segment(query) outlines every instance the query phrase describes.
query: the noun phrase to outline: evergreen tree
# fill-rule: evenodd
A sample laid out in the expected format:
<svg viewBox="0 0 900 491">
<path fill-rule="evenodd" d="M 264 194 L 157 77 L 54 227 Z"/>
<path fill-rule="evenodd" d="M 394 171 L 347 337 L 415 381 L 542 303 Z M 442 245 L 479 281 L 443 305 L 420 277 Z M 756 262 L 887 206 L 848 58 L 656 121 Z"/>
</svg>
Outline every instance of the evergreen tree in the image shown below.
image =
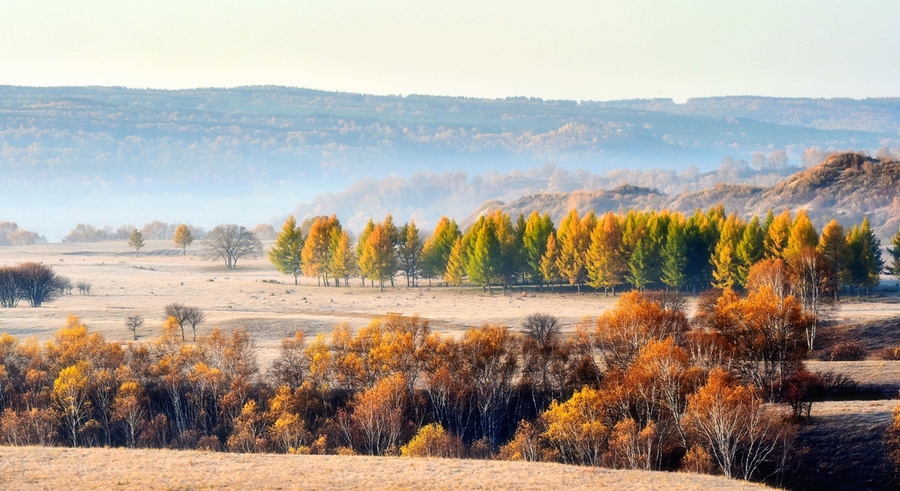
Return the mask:
<svg viewBox="0 0 900 491">
<path fill-rule="evenodd" d="M 367 241 L 369 236 L 375 228 L 375 224 L 371 218 L 369 218 L 364 228 L 358 237 L 356 249 L 356 256 L 359 262 L 362 258 L 367 245 Z M 370 271 L 366 270 L 360 261 L 359 266 L 360 275 L 362 280 L 362 286 L 365 286 L 365 279 L 370 277 Z M 374 286 L 374 281 L 371 285 Z"/>
<path fill-rule="evenodd" d="M 367 238 L 363 253 L 359 259 L 360 270 L 365 271 L 368 277 L 373 281 L 378 280 L 381 291 L 384 291 L 384 284 L 386 279 L 392 278 L 396 271 L 396 257 L 389 230 L 385 229 L 384 224 L 377 224 Z"/>
<path fill-rule="evenodd" d="M 136 253 L 140 251 L 138 250 L 143 247 L 145 243 L 144 238 L 142 233 L 136 229 L 134 229 L 129 237 L 128 244 L 136 250 Z"/>
<path fill-rule="evenodd" d="M 841 287 L 850 281 L 848 267 L 850 260 L 850 254 L 844 229 L 836 220 L 832 220 L 823 229 L 817 250 L 822 254 L 824 261 L 828 266 L 828 270 L 829 278 L 828 282 L 830 290 L 834 293 L 834 301 L 838 301 L 838 293 Z"/>
<path fill-rule="evenodd" d="M 749 275 L 750 268 L 756 263 L 764 257 L 765 250 L 764 246 L 765 234 L 764 228 L 760 223 L 758 216 L 754 215 L 750 221 L 744 228 L 741 238 L 736 247 L 736 255 L 738 263 L 737 274 L 737 283 L 741 285 L 745 285 Z"/>
<path fill-rule="evenodd" d="M 495 231 L 495 224 L 482 216 L 479 220 L 481 223 L 472 249 L 467 258 L 466 271 L 469 280 L 484 287 L 492 294 L 491 284 L 497 277 L 501 268 L 500 255 L 501 247 Z"/>
<path fill-rule="evenodd" d="M 560 277 L 558 265 L 559 259 L 559 250 L 556 239 L 556 233 L 554 232 L 548 236 L 547 244 L 544 255 L 541 261 L 541 273 L 546 283 L 550 284 L 552 289 L 552 283 Z"/>
<path fill-rule="evenodd" d="M 641 291 L 649 284 L 650 258 L 648 239 L 642 238 L 637 241 L 631 255 L 628 264 L 629 273 L 627 280 L 634 288 Z"/>
<path fill-rule="evenodd" d="M 309 277 L 316 277 L 320 284 L 329 285 L 329 270 L 332 252 L 332 233 L 335 228 L 340 229 L 340 224 L 336 216 L 332 215 L 331 217 L 318 217 L 312 224 L 301 253 L 303 273 Z"/>
<path fill-rule="evenodd" d="M 547 248 L 548 237 L 556 231 L 553 223 L 548 214 L 541 216 L 534 210 L 530 215 L 525 225 L 522 239 L 524 260 L 527 275 L 542 289 L 544 281 L 544 277 L 541 271 L 541 262 Z"/>
<path fill-rule="evenodd" d="M 662 282 L 677 292 L 685 285 L 686 280 L 687 252 L 687 247 L 682 224 L 674 219 L 669 222 L 669 226 L 663 260 L 662 269 Z"/>
<path fill-rule="evenodd" d="M 446 270 L 444 277 L 444 281 L 451 285 L 456 285 L 461 292 L 461 285 L 465 274 L 464 249 L 462 237 L 457 237 L 452 247 L 448 258 Z"/>
<path fill-rule="evenodd" d="M 354 248 L 351 243 L 351 239 L 348 233 L 344 230 L 334 229 L 332 236 L 333 252 L 331 258 L 330 272 L 339 284 L 339 280 L 343 277 L 345 286 L 349 286 L 349 278 L 356 273 L 357 267 L 357 260 Z"/>
<path fill-rule="evenodd" d="M 784 252 L 784 257 L 788 258 L 793 255 L 799 254 L 804 247 L 817 247 L 819 240 L 818 235 L 805 210 L 800 209 L 794 219 L 788 239 L 787 245 Z"/>
<path fill-rule="evenodd" d="M 875 236 L 870 227 L 868 218 L 864 217 L 862 223 L 854 227 L 849 234 L 847 242 L 850 253 L 849 269 L 851 281 L 858 289 L 858 296 L 861 289 L 865 288 L 868 292 L 870 288 L 878 285 L 880 281 L 880 274 L 884 266 L 880 248 L 880 240 Z"/>
<path fill-rule="evenodd" d="M 298 283 L 298 276 L 302 274 L 302 252 L 304 241 L 301 230 L 297 225 L 294 216 L 292 215 L 287 218 L 272 247 L 268 252 L 269 260 L 281 274 L 293 275 L 296 286 Z M 176 243 L 178 236 L 176 231 Z"/>
<path fill-rule="evenodd" d="M 429 279 L 429 286 L 432 278 L 438 278 L 443 276 L 447 270 L 447 265 L 452 248 L 461 236 L 460 232 L 455 220 L 449 220 L 446 216 L 442 216 L 432 234 L 425 242 L 421 255 L 421 268 L 423 277 Z"/>
<path fill-rule="evenodd" d="M 764 243 L 765 245 L 765 256 L 769 258 L 779 258 L 784 259 L 785 250 L 788 246 L 788 242 L 790 238 L 792 223 L 791 215 L 789 210 L 785 209 L 782 213 L 774 217 L 772 221 L 768 227 Z"/>
<path fill-rule="evenodd" d="M 900 229 L 891 238 L 891 243 L 894 248 L 888 248 L 888 251 L 891 257 L 891 263 L 890 261 L 889 271 L 895 278 L 900 279 Z"/>
<path fill-rule="evenodd" d="M 618 218 L 614 213 L 609 212 L 599 219 L 590 236 L 590 244 L 587 255 L 586 266 L 590 285 L 594 288 L 604 288 L 605 293 L 610 287 L 615 295 L 615 287 L 622 283 L 624 274 L 627 269 L 627 264 L 625 260 L 622 242 L 622 233 Z"/>
<path fill-rule="evenodd" d="M 420 258 L 423 247 L 422 241 L 419 230 L 416 226 L 414 220 L 411 221 L 400 228 L 399 234 L 401 239 L 397 251 L 400 268 L 405 274 L 407 282 L 407 286 L 416 286 L 416 280 L 418 277 L 420 269 Z"/>
<path fill-rule="evenodd" d="M 739 242 L 743 235 L 743 225 L 736 215 L 730 215 L 725 221 L 721 229 L 719 240 L 716 245 L 712 258 L 714 286 L 721 289 L 730 288 L 738 285 L 740 263 L 736 251 Z"/>
<path fill-rule="evenodd" d="M 522 253 L 521 244 L 518 240 L 517 233 L 509 215 L 500 210 L 495 210 L 488 215 L 487 219 L 492 222 L 494 233 L 500 246 L 498 261 L 497 277 L 504 279 L 504 287 L 508 286 L 510 283 L 514 283 L 519 271 L 519 266 L 522 262 L 520 256 Z"/>
</svg>

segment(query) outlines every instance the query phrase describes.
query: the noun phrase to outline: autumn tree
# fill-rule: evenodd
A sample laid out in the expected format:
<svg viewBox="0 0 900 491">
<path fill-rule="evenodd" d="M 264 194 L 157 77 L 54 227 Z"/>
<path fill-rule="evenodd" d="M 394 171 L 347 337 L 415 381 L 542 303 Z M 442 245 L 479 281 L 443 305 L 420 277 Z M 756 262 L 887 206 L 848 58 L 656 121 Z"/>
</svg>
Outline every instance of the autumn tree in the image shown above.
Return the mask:
<svg viewBox="0 0 900 491">
<path fill-rule="evenodd" d="M 746 285 L 750 269 L 755 263 L 763 259 L 765 252 L 765 239 L 766 235 L 757 215 L 754 215 L 744 228 L 740 240 L 737 244 L 735 252 L 738 263 L 737 270 L 737 284 Z"/>
<path fill-rule="evenodd" d="M 818 234 L 805 211 L 806 210 L 800 209 L 793 221 L 784 254 L 785 259 L 795 254 L 799 254 L 802 249 L 806 247 L 816 247 L 819 242 Z"/>
<path fill-rule="evenodd" d="M 546 251 L 548 239 L 550 235 L 555 233 L 555 226 L 550 218 L 549 214 L 540 215 L 534 210 L 529 216 L 523 232 L 523 245 L 526 273 L 539 287 L 543 291 L 544 276 L 541 271 L 541 262 Z"/>
<path fill-rule="evenodd" d="M 138 382 L 133 380 L 123 382 L 119 387 L 112 405 L 112 419 L 121 425 L 126 437 L 126 445 L 130 448 L 135 448 L 137 443 L 139 434 L 149 413 L 148 408 L 149 401 L 144 389 Z"/>
<path fill-rule="evenodd" d="M 739 269 L 740 265 L 737 248 L 744 231 L 744 226 L 736 215 L 730 215 L 724 222 L 721 229 L 719 239 L 716 245 L 712 256 L 714 287 L 719 288 L 729 288 L 739 286 L 738 281 L 740 277 Z"/>
<path fill-rule="evenodd" d="M 603 453 L 607 450 L 607 444 L 610 428 L 605 424 L 607 408 L 603 402 L 600 391 L 584 386 L 580 391 L 575 392 L 570 399 L 562 403 L 554 400 L 550 406 L 541 416 L 545 429 L 543 436 L 558 452 L 563 462 L 569 464 L 600 466 Z"/>
<path fill-rule="evenodd" d="M 257 237 L 244 227 L 232 224 L 217 225 L 206 235 L 204 257 L 211 260 L 224 259 L 226 269 L 235 269 L 239 259 L 246 257 L 252 257 L 261 254 L 263 250 L 262 245 Z"/>
<path fill-rule="evenodd" d="M 622 243 L 622 233 L 618 218 L 611 212 L 605 214 L 599 219 L 590 236 L 590 244 L 587 254 L 587 270 L 590 286 L 597 288 L 603 288 L 606 293 L 610 288 L 615 296 L 615 286 L 622 283 L 627 266 Z"/>
<path fill-rule="evenodd" d="M 191 245 L 195 239 L 190 229 L 187 225 L 182 223 L 176 228 L 173 239 L 176 247 L 182 248 L 183 252 L 183 255 L 186 255 L 186 249 L 191 246 Z"/>
<path fill-rule="evenodd" d="M 557 260 L 560 275 L 572 285 L 577 286 L 579 293 L 581 284 L 585 281 L 587 270 L 585 264 L 586 257 L 590 243 L 591 232 L 595 229 L 596 218 L 592 211 L 583 218 L 579 218 L 577 210 L 573 208 L 561 222 L 556 235 L 559 251 L 559 256 Z"/>
<path fill-rule="evenodd" d="M 843 284 L 849 282 L 849 273 L 847 268 L 850 260 L 850 251 L 847 244 L 845 233 L 843 228 L 836 220 L 832 220 L 823 229 L 817 249 L 822 255 L 823 260 L 828 267 L 828 278 L 829 290 L 833 293 L 835 302 L 837 301 L 839 292 Z"/>
<path fill-rule="evenodd" d="M 329 269 L 337 284 L 343 277 L 345 286 L 349 286 L 349 278 L 357 272 L 357 267 L 358 263 L 355 251 L 351 244 L 351 239 L 348 233 L 344 230 L 333 229 L 332 234 L 332 252 Z"/>
<path fill-rule="evenodd" d="M 748 481 L 754 476 L 762 464 L 776 456 L 776 450 L 787 443 L 790 437 L 790 431 L 763 401 L 754 388 L 737 384 L 729 374 L 719 369 L 714 369 L 710 373 L 706 384 L 688 398 L 685 425 L 713 457 L 720 471 L 727 477 L 738 477 Z"/>
<path fill-rule="evenodd" d="M 791 233 L 792 223 L 791 215 L 789 210 L 785 209 L 782 213 L 773 216 L 771 223 L 767 226 L 766 236 L 764 240 L 765 251 L 765 256 L 769 258 L 784 258 L 785 251 L 788 247 Z"/>
<path fill-rule="evenodd" d="M 497 237 L 494 223 L 482 216 L 467 234 L 470 247 L 466 254 L 466 272 L 470 281 L 480 285 L 492 293 L 491 286 L 499 274 L 501 266 L 500 259 L 500 243 Z"/>
<path fill-rule="evenodd" d="M 142 233 L 135 228 L 129 236 L 128 244 L 135 249 L 136 253 L 145 245 L 145 241 Z"/>
<path fill-rule="evenodd" d="M 283 339 L 280 344 L 279 355 L 272 363 L 271 373 L 278 382 L 287 386 L 292 390 L 300 387 L 303 383 L 309 371 L 310 361 L 305 349 L 305 335 L 302 330 L 298 330 L 292 338 Z"/>
<path fill-rule="evenodd" d="M 76 364 L 62 369 L 53 384 L 53 389 L 51 394 L 53 402 L 68 433 L 72 443 L 76 448 L 79 444 L 79 435 L 84 425 L 91 418 L 91 404 L 89 398 L 88 373 L 89 369 L 88 360 L 84 360 Z"/>
<path fill-rule="evenodd" d="M 423 277 L 428 279 L 430 284 L 432 278 L 442 278 L 447 271 L 447 267 L 451 251 L 461 234 L 455 220 L 451 220 L 444 216 L 442 216 L 431 235 L 425 242 L 422 249 L 420 262 Z"/>
<path fill-rule="evenodd" d="M 290 215 L 282 227 L 276 238 L 274 243 L 268 252 L 269 261 L 274 265 L 277 270 L 283 274 L 292 275 L 297 286 L 298 282 L 298 278 L 302 273 L 302 252 L 304 241 L 302 233 L 296 222 L 294 216 Z"/>
<path fill-rule="evenodd" d="M 374 228 L 367 238 L 365 247 L 359 259 L 360 270 L 373 281 L 378 280 L 381 291 L 384 291 L 384 286 L 385 280 L 392 278 L 396 271 L 396 258 L 390 232 L 381 224 L 376 224 Z"/>
<path fill-rule="evenodd" d="M 404 432 L 407 428 L 407 422 L 404 416 L 407 400 L 406 382 L 400 374 L 396 374 L 380 380 L 371 388 L 357 395 L 352 402 L 353 411 L 351 419 L 360 436 L 360 445 L 364 452 L 370 455 L 384 455 L 388 449 L 398 447 Z"/>
<path fill-rule="evenodd" d="M 308 277 L 316 277 L 319 284 L 329 285 L 329 268 L 333 251 L 331 239 L 334 229 L 340 229 L 341 225 L 334 214 L 330 217 L 318 217 L 312 224 L 303 246 L 301 255 L 303 272 Z"/>
<path fill-rule="evenodd" d="M 560 273 L 558 265 L 559 255 L 559 249 L 557 245 L 556 234 L 552 233 L 548 236 L 547 245 L 544 254 L 541 260 L 540 270 L 545 282 L 551 285 L 560 277 Z"/>
<path fill-rule="evenodd" d="M 788 256 L 787 260 L 791 278 L 791 290 L 800 302 L 805 312 L 810 313 L 810 321 L 807 325 L 806 331 L 807 345 L 811 352 L 813 349 L 819 323 L 830 315 L 833 307 L 829 268 L 824 258 L 815 247 L 805 245 L 799 251 L 793 252 Z"/>
<path fill-rule="evenodd" d="M 451 249 L 448 259 L 445 272 L 443 276 L 444 281 L 451 285 L 456 285 L 461 292 L 461 286 L 465 275 L 464 250 L 464 246 L 461 237 L 457 237 L 455 242 Z"/>
</svg>

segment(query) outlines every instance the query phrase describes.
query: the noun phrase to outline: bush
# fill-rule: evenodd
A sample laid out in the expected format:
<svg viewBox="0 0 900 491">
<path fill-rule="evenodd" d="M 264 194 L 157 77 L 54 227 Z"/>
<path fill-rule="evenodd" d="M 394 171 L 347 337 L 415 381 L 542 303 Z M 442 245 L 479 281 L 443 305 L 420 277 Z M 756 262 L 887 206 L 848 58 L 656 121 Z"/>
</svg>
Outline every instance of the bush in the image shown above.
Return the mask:
<svg viewBox="0 0 900 491">
<path fill-rule="evenodd" d="M 858 342 L 852 341 L 839 343 L 833 347 L 830 353 L 830 361 L 858 361 L 863 360 L 866 356 L 866 351 Z"/>
<path fill-rule="evenodd" d="M 458 458 L 462 457 L 464 448 L 460 439 L 453 435 L 446 433 L 440 424 L 435 423 L 421 427 L 413 438 L 405 445 L 400 448 L 401 456 L 406 457 L 429 457 Z"/>
</svg>

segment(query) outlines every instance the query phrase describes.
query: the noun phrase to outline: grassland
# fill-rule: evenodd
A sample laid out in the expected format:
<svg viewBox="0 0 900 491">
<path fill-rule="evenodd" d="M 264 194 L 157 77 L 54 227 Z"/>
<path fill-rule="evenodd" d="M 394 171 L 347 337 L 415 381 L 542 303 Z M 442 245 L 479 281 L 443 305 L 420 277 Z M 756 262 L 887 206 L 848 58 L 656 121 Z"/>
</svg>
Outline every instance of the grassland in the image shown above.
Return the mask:
<svg viewBox="0 0 900 491">
<path fill-rule="evenodd" d="M 13 447 L 0 447 L 0 489 L 71 490 L 137 489 L 168 490 L 254 489 L 276 490 L 299 489 L 334 490 L 415 490 L 422 489 L 471 490 L 624 489 L 637 490 L 761 489 L 758 485 L 698 474 L 628 471 L 538 463 L 444 459 L 415 459 L 348 456 L 310 456 L 231 454 L 190 451 Z"/>
</svg>

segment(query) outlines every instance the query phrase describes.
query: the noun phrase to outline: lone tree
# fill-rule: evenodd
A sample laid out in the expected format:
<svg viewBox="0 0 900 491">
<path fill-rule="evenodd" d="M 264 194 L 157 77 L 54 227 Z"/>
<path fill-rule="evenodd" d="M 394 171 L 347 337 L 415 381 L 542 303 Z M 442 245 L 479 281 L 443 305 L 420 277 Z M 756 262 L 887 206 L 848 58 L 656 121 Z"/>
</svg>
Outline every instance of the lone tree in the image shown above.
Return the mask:
<svg viewBox="0 0 900 491">
<path fill-rule="evenodd" d="M 238 260 L 245 256 L 257 256 L 263 252 L 262 244 L 256 236 L 244 227 L 232 224 L 217 226 L 208 233 L 205 241 L 206 245 L 203 256 L 208 259 L 224 259 L 226 269 L 235 269 Z"/>
<path fill-rule="evenodd" d="M 131 234 L 129 238 L 128 243 L 131 247 L 135 248 L 137 254 L 139 251 L 139 249 L 143 247 L 145 243 L 143 235 L 138 229 L 134 229 Z"/>
<path fill-rule="evenodd" d="M 190 247 L 190 246 L 194 240 L 194 238 L 189 228 L 186 224 L 182 224 L 177 227 L 174 236 L 174 244 L 178 247 L 182 248 L 183 252 L 183 255 L 186 255 L 186 248 Z"/>
<path fill-rule="evenodd" d="M 28 300 L 32 307 L 40 307 L 44 302 L 53 300 L 56 296 L 62 292 L 63 278 L 53 272 L 52 267 L 34 262 L 26 262 L 17 266 L 17 282 L 21 297 Z"/>
<path fill-rule="evenodd" d="M 302 252 L 304 241 L 302 232 L 296 223 L 294 216 L 292 214 L 286 221 L 277 236 L 275 242 L 268 253 L 269 259 L 278 271 L 284 274 L 293 275 L 295 280 L 295 285 L 298 285 L 298 276 L 302 274 Z"/>
<path fill-rule="evenodd" d="M 186 306 L 180 303 L 173 303 L 165 306 L 165 316 L 167 319 L 171 317 L 175 319 L 181 329 L 182 336 L 182 340 L 185 340 L 184 327 L 189 324 L 192 329 L 193 333 L 193 339 L 196 340 L 196 327 L 205 320 L 205 314 L 199 308 Z"/>
<path fill-rule="evenodd" d="M 144 323 L 144 319 L 140 314 L 135 314 L 130 316 L 126 320 L 126 325 L 133 333 L 133 340 L 137 340 L 137 336 L 136 332 Z"/>
</svg>

